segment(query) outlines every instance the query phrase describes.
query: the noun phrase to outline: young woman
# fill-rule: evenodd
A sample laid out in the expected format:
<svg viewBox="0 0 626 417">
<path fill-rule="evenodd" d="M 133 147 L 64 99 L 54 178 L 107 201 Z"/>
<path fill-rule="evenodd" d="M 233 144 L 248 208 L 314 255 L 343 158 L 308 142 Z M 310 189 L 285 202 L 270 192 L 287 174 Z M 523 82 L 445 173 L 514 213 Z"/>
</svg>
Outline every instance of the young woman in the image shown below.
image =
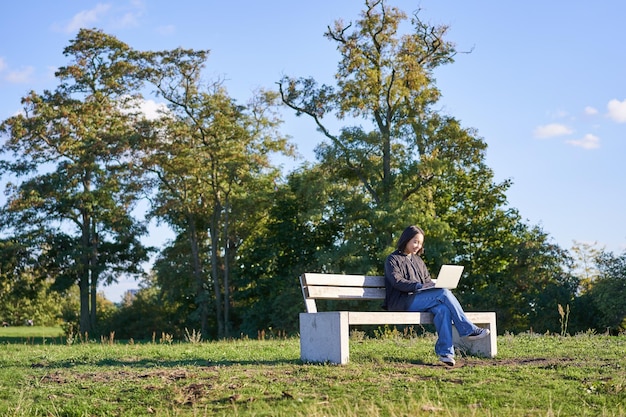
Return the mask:
<svg viewBox="0 0 626 417">
<path fill-rule="evenodd" d="M 438 339 L 435 345 L 435 351 L 440 361 L 449 366 L 455 365 L 452 331 L 453 322 L 460 336 L 473 340 L 480 339 L 489 335 L 489 330 L 478 327 L 468 320 L 459 302 L 452 292 L 447 289 L 435 288 L 425 264 L 422 258 L 425 236 L 423 230 L 416 226 L 409 226 L 404 230 L 397 243 L 397 249 L 387 257 L 385 264 L 386 299 L 383 308 L 394 311 L 431 312 L 434 316 L 433 321 L 438 335 Z"/>
</svg>

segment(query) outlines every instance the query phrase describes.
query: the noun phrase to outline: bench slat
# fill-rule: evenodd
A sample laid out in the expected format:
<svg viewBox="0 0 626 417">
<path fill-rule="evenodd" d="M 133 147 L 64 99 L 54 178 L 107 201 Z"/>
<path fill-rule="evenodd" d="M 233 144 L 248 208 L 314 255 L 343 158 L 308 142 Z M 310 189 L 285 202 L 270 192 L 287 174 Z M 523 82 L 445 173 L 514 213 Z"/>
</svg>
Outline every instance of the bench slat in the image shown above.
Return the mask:
<svg viewBox="0 0 626 417">
<path fill-rule="evenodd" d="M 307 298 L 322 299 L 355 299 L 372 300 L 385 299 L 385 288 L 351 287 L 341 287 L 307 286 L 306 289 Z"/>
<path fill-rule="evenodd" d="M 417 324 L 432 324 L 432 313 L 402 312 L 357 312 L 349 311 L 349 325 L 369 325 L 392 324 L 404 325 Z"/>
<path fill-rule="evenodd" d="M 432 313 L 426 312 L 421 313 L 417 312 L 360 312 L 348 311 L 349 325 L 366 325 L 389 324 L 409 325 L 410 324 L 433 324 L 433 317 Z M 467 318 L 475 324 L 484 324 L 495 323 L 496 317 L 494 312 L 465 312 Z"/>
<path fill-rule="evenodd" d="M 331 274 L 306 273 L 302 277 L 306 286 L 312 285 L 357 287 L 384 287 L 384 276 L 371 276 L 353 275 Z"/>
</svg>

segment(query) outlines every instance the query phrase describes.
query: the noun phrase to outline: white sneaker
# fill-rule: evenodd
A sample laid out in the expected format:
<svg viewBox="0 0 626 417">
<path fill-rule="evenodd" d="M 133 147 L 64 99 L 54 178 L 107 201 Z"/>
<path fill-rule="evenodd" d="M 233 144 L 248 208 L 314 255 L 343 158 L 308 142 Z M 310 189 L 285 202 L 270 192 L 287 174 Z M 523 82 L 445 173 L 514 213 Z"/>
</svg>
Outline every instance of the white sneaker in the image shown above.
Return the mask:
<svg viewBox="0 0 626 417">
<path fill-rule="evenodd" d="M 489 335 L 490 333 L 489 329 L 481 328 L 476 328 L 473 332 L 466 336 L 467 339 L 472 340 L 476 340 L 481 339 Z"/>
<path fill-rule="evenodd" d="M 453 366 L 455 365 L 455 360 L 453 356 L 448 354 L 449 355 L 440 355 L 439 357 L 439 361 L 440 361 L 447 365 L 452 367 Z"/>
</svg>

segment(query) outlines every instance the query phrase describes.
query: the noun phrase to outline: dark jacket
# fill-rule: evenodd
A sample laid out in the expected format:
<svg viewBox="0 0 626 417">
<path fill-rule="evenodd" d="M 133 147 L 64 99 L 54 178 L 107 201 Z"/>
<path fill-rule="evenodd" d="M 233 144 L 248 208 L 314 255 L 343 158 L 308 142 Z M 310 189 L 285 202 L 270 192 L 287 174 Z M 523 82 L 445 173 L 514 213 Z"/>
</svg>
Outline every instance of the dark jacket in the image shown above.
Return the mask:
<svg viewBox="0 0 626 417">
<path fill-rule="evenodd" d="M 419 256 L 411 254 L 407 255 L 397 249 L 387 257 L 384 270 L 386 293 L 385 301 L 382 308 L 391 311 L 407 311 L 408 305 L 409 295 L 421 288 L 423 284 L 431 282 L 430 275 L 424 262 Z"/>
</svg>

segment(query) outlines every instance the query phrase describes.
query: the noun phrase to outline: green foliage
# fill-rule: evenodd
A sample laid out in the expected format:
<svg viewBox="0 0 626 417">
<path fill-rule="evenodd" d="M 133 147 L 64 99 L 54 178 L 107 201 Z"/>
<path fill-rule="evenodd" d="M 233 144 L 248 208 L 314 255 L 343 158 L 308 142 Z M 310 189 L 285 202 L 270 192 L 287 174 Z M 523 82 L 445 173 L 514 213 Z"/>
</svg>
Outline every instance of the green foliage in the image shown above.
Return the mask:
<svg viewBox="0 0 626 417">
<path fill-rule="evenodd" d="M 435 225 L 435 208 L 432 200 L 433 180 L 440 177 L 448 166 L 465 163 L 460 153 L 447 153 L 445 149 L 460 148 L 456 140 L 443 134 L 448 123 L 429 109 L 440 97 L 432 77 L 432 69 L 452 61 L 455 52 L 451 44 L 442 40 L 447 28 L 426 26 L 416 17 L 412 21 L 413 33 L 399 35 L 398 29 L 406 18 L 405 14 L 380 2 L 368 2 L 361 19 L 348 26 L 339 20 L 324 35 L 336 44 L 341 57 L 336 76 L 337 86 L 318 85 L 313 79 L 283 78 L 279 85 L 284 103 L 298 113 L 310 116 L 328 141 L 318 146 L 317 153 L 323 172 L 328 172 L 329 180 L 340 188 L 343 196 L 329 203 L 346 224 L 342 255 L 366 258 L 366 268 L 375 265 L 380 272 L 385 253 L 393 244 L 393 235 L 410 223 L 419 223 L 424 226 Z M 334 113 L 339 124 L 356 119 L 363 124 L 356 126 L 343 126 L 337 135 L 328 128 L 324 118 Z M 479 142 L 473 152 L 480 152 L 485 146 Z"/>
<path fill-rule="evenodd" d="M 40 263 L 41 259 L 31 252 L 28 241 L 18 241 L 14 239 L 0 240 L 0 320 L 10 326 L 24 326 L 30 320 L 37 325 L 51 326 L 59 324 L 62 317 L 62 311 L 68 304 L 67 298 L 56 292 L 52 291 L 52 278 L 43 278 L 45 266 Z"/>
<path fill-rule="evenodd" d="M 597 326 L 593 327 L 600 329 L 608 329 L 615 332 L 622 332 L 626 330 L 626 251 L 620 255 L 615 255 L 609 252 L 603 252 L 596 260 L 600 274 L 589 291 L 590 298 L 598 313 L 597 320 Z"/>
<path fill-rule="evenodd" d="M 198 294 L 195 280 L 190 279 L 193 275 L 193 264 L 188 237 L 184 235 L 179 235 L 169 244 L 164 247 L 154 263 L 154 275 L 146 288 L 153 288 L 156 292 L 151 298 L 157 309 L 161 305 L 171 306 L 172 320 L 181 326 L 175 331 L 176 335 L 184 328 L 183 324 L 191 328 L 202 329 L 201 319 L 199 315 L 198 302 Z M 205 328 L 205 339 L 207 330 L 210 334 L 217 335 L 217 325 L 214 318 L 206 317 Z M 202 265 L 209 265 L 206 250 L 201 250 L 198 255 Z M 214 299 L 206 298 L 207 308 L 214 309 Z M 210 276 L 210 271 L 203 269 L 203 276 Z M 212 289 L 207 283 L 205 289 L 207 293 Z M 123 310 L 119 313 L 123 316 L 127 310 Z M 169 326 L 167 331 L 174 331 Z"/>
<path fill-rule="evenodd" d="M 339 222 L 333 216 L 328 214 L 320 196 L 328 191 L 326 187 L 322 186 L 323 178 L 321 173 L 314 169 L 310 171 L 295 172 L 290 175 L 287 185 L 277 187 L 273 197 L 273 202 L 263 222 L 257 224 L 252 236 L 244 242 L 239 252 L 242 269 L 235 281 L 236 289 L 234 293 L 236 310 L 241 318 L 240 332 L 254 337 L 258 331 L 272 328 L 294 334 L 298 328 L 297 316 L 304 308 L 298 277 L 304 272 L 329 271 L 329 259 L 333 259 L 336 248 L 335 243 L 340 235 Z"/>
<path fill-rule="evenodd" d="M 565 305 L 572 304 L 575 297 L 578 281 L 564 271 L 564 267 L 569 261 L 567 253 L 549 241 L 549 237 L 539 228 L 529 228 L 514 217 L 504 217 L 491 223 L 492 228 L 472 228 L 459 242 L 466 250 L 459 249 L 459 253 L 466 253 L 468 258 L 468 276 L 464 278 L 456 293 L 467 311 L 497 311 L 499 328 L 514 332 L 521 332 L 531 329 L 541 332 L 549 331 L 556 332 L 560 327 L 558 304 Z"/>
<path fill-rule="evenodd" d="M 37 285 L 38 288 L 34 291 L 30 291 L 28 295 L 23 292 L 23 288 L 19 290 L 15 287 L 9 292 L 0 294 L 0 317 L 2 323 L 6 323 L 11 326 L 22 326 L 26 325 L 31 321 L 37 325 L 48 326 L 58 325 L 60 322 L 61 310 L 66 302 L 60 294 L 49 291 L 49 285 L 43 285 Z M 18 286 L 31 285 L 23 281 L 23 277 L 19 281 Z"/>
<path fill-rule="evenodd" d="M 354 264 L 366 270 L 381 273 L 383 260 L 393 246 L 395 236 L 409 224 L 418 224 L 427 230 L 432 241 L 428 254 L 433 267 L 454 256 L 464 257 L 463 253 L 453 255 L 453 244 L 468 223 L 477 229 L 482 228 L 489 219 L 496 216 L 506 200 L 504 193 L 509 183 L 494 184 L 492 172 L 484 164 L 485 142 L 472 131 L 461 127 L 454 118 L 439 114 L 432 109 L 440 96 L 433 79 L 433 69 L 452 61 L 456 52 L 452 44 L 444 40 L 447 27 L 432 27 L 420 21 L 416 13 L 411 22 L 412 32 L 405 34 L 398 33 L 407 15 L 381 2 L 368 2 L 361 19 L 349 26 L 339 21 L 325 35 L 337 44 L 341 57 L 336 76 L 337 86 L 318 86 L 314 80 L 284 78 L 279 85 L 283 101 L 297 112 L 311 116 L 328 141 L 318 146 L 317 154 L 322 172 L 327 173 L 326 184 L 334 184 L 338 191 L 326 203 L 343 224 L 343 241 L 335 261 L 353 257 L 361 261 Z M 362 125 L 341 127 L 339 134 L 332 133 L 323 120 L 334 110 L 339 123 L 345 123 L 356 118 Z"/>
<path fill-rule="evenodd" d="M 102 333 L 107 334 L 114 333 L 117 339 L 141 341 L 148 341 L 163 334 L 167 334 L 178 340 L 185 340 L 184 328 L 190 328 L 194 329 L 199 327 L 198 320 L 190 320 L 190 312 L 185 310 L 180 305 L 162 299 L 157 287 L 150 287 L 138 291 L 130 303 L 119 306 L 106 320 L 101 321 Z"/>
</svg>

